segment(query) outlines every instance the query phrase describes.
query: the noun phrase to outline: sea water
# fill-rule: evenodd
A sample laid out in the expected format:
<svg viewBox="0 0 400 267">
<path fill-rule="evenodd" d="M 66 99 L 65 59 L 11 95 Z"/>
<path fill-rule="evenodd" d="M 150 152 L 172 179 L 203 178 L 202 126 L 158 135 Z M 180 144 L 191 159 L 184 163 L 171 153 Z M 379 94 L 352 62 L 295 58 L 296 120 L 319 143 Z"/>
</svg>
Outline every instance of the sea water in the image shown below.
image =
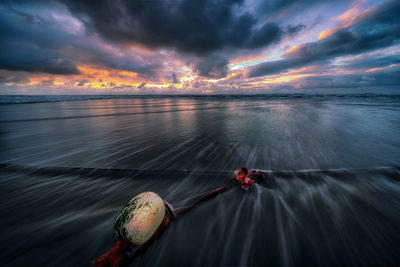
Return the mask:
<svg viewBox="0 0 400 267">
<path fill-rule="evenodd" d="M 191 203 L 196 198 L 222 184 L 234 170 L 243 166 L 260 169 L 267 173 L 264 180 L 246 192 L 234 185 L 217 197 L 197 207 L 174 222 L 167 230 L 133 265 L 283 265 L 352 265 L 399 264 L 400 252 L 400 96 L 384 95 L 260 95 L 256 96 L 158 96 L 0 96 L 0 172 L 1 262 L 13 265 L 89 265 L 90 260 L 100 256 L 113 245 L 113 221 L 120 208 L 134 196 L 144 191 L 155 191 L 177 209 Z"/>
</svg>

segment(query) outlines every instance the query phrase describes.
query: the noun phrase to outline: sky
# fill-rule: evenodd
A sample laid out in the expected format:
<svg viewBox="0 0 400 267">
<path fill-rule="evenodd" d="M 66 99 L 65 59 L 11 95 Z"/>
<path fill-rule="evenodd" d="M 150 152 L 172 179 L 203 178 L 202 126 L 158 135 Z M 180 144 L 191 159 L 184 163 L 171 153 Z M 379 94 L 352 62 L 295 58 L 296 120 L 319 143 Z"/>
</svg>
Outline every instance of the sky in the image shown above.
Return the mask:
<svg viewBox="0 0 400 267">
<path fill-rule="evenodd" d="M 0 5 L 0 94 L 238 94 L 291 93 L 360 93 L 369 92 L 382 93 L 391 92 L 400 93 L 400 1 L 282 0 L 261 1 L 253 0 L 34 0 L 1 0 Z"/>
</svg>

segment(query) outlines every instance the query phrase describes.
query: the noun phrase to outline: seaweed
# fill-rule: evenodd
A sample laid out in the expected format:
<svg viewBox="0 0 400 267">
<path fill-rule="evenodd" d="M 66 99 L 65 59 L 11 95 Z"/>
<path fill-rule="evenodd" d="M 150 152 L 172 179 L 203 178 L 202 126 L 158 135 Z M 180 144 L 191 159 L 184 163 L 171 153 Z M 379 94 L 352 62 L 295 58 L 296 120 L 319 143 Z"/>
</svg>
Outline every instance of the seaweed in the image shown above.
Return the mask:
<svg viewBox="0 0 400 267">
<path fill-rule="evenodd" d="M 142 197 L 136 197 L 133 199 L 124 206 L 122 208 L 120 212 L 116 218 L 114 225 L 114 229 L 118 237 L 118 239 L 122 239 L 126 237 L 127 236 L 127 232 L 125 227 L 124 227 L 129 220 L 131 220 L 132 215 L 130 214 L 136 207 L 137 201 Z M 138 207 L 140 208 L 143 204 Z"/>
</svg>

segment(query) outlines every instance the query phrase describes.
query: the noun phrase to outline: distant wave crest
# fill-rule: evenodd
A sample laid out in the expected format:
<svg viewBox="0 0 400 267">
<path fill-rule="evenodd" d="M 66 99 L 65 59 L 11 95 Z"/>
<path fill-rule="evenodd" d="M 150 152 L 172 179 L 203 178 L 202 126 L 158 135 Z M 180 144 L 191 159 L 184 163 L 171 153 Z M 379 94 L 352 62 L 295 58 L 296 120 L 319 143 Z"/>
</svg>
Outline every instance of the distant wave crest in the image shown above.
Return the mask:
<svg viewBox="0 0 400 267">
<path fill-rule="evenodd" d="M 98 100 L 105 99 L 130 99 L 163 98 L 178 98 L 201 99 L 240 99 L 244 98 L 259 99 L 328 99 L 326 100 L 343 99 L 396 99 L 400 98 L 400 94 L 374 94 L 370 93 L 356 94 L 297 94 L 264 94 L 242 95 L 174 95 L 6 95 L 0 96 L 0 104 L 21 104 L 32 103 L 53 102 L 76 101 Z"/>
</svg>

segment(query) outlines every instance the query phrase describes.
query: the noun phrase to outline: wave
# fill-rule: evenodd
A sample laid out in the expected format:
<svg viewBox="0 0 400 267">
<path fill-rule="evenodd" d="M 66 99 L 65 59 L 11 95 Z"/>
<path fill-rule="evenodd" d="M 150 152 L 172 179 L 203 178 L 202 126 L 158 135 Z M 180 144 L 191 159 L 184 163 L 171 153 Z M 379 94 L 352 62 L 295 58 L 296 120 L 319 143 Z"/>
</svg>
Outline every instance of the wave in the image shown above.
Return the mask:
<svg viewBox="0 0 400 267">
<path fill-rule="evenodd" d="M 23 122 L 42 121 L 55 120 L 72 119 L 91 118 L 102 117 L 125 116 L 139 115 L 146 114 L 169 113 L 175 112 L 194 111 L 204 110 L 217 109 L 226 109 L 231 107 L 223 106 L 213 106 L 201 107 L 196 108 L 186 108 L 166 110 L 160 110 L 140 112 L 122 112 L 105 114 L 83 115 L 69 116 L 55 117 L 33 118 L 24 119 L 8 120 L 0 120 L 0 123 L 8 123 Z M 251 105 L 239 105 L 234 108 L 245 108 Z"/>
<path fill-rule="evenodd" d="M 177 219 L 149 249 L 133 262 L 133 266 L 229 266 L 234 265 L 261 266 L 359 266 L 397 266 L 400 261 L 400 198 L 399 167 L 377 167 L 366 169 L 337 169 L 325 170 L 315 169 L 284 171 L 261 170 L 266 174 L 266 179 L 246 191 L 232 183 L 223 193 L 203 203 Z M 113 239 L 113 222 L 120 208 L 136 194 L 147 191 L 154 191 L 176 208 L 185 207 L 203 194 L 221 185 L 233 172 L 229 170 L 216 172 L 172 171 L 84 168 L 17 165 L 2 163 L 0 167 L 0 234 L 7 244 L 2 247 L 0 262 L 13 266 L 88 266 L 90 261 L 100 256 L 111 248 Z"/>
<path fill-rule="evenodd" d="M 196 95 L 192 94 L 178 95 L 4 95 L 0 96 L 0 104 L 23 104 L 36 103 L 55 102 L 80 101 L 110 99 L 150 99 L 177 98 L 200 99 L 244 99 L 248 98 L 253 99 L 318 99 L 325 100 L 348 99 L 400 99 L 400 94 L 375 94 L 371 93 L 353 94 L 303 94 L 292 93 L 288 94 L 259 94 L 243 95 L 245 94 L 237 95 L 224 94 L 214 95 Z"/>
<path fill-rule="evenodd" d="M 152 176 L 157 177 L 160 175 L 164 175 L 164 177 L 173 177 L 191 174 L 191 175 L 204 176 L 212 175 L 217 176 L 229 177 L 234 175 L 234 170 L 207 171 L 191 170 L 162 170 L 140 169 L 101 168 L 73 167 L 51 166 L 21 165 L 19 164 L 0 163 L 0 170 L 8 172 L 25 172 L 42 175 L 78 175 L 94 177 L 99 176 L 103 177 L 107 176 L 116 178 L 125 177 L 144 177 L 151 178 Z M 253 169 L 267 176 L 278 175 L 283 176 L 294 175 L 298 176 L 310 174 L 338 174 L 361 173 L 368 173 L 372 174 L 377 173 L 388 173 L 392 172 L 397 174 L 400 170 L 400 166 L 375 166 L 377 167 L 365 168 L 343 168 L 321 169 L 280 170 L 273 170 Z"/>
</svg>

